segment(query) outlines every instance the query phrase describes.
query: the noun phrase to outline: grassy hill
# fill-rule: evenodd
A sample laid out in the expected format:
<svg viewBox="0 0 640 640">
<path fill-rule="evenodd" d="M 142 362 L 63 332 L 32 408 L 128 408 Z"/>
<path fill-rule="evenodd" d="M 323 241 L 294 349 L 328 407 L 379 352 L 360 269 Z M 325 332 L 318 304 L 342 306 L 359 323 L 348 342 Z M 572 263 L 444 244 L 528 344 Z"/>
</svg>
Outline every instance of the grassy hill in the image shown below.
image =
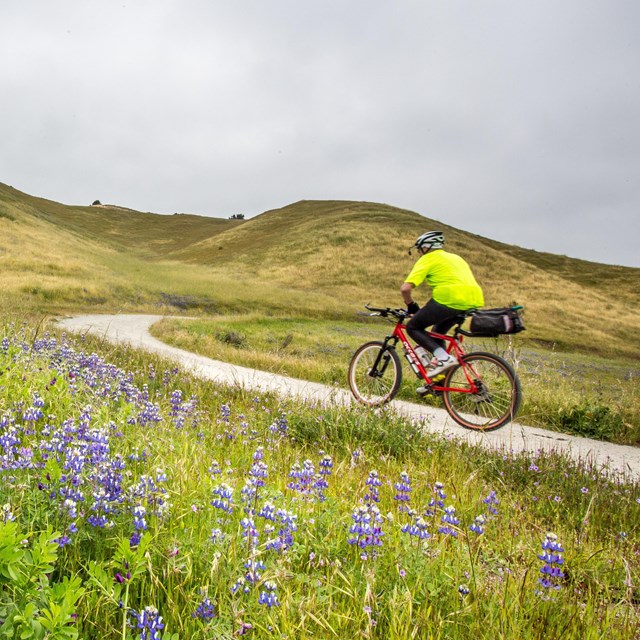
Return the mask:
<svg viewBox="0 0 640 640">
<path fill-rule="evenodd" d="M 118 208 L 70 207 L 24 194 L 0 184 L 0 265 L 3 336 L 0 356 L 4 483 L 0 483 L 0 532 L 9 579 L 3 585 L 6 634 L 34 638 L 43 619 L 52 637 L 111 638 L 155 626 L 168 637 L 334 638 L 495 637 L 531 640 L 546 637 L 627 639 L 638 635 L 640 593 L 640 488 L 633 474 L 607 475 L 606 469 L 541 450 L 531 454 L 489 451 L 430 433 L 390 411 L 366 411 L 360 407 L 318 406 L 238 387 L 213 384 L 130 346 L 107 346 L 96 336 L 34 340 L 40 324 L 7 322 L 70 312 L 159 311 L 203 316 L 177 325 L 203 326 L 203 337 L 226 345 L 244 361 L 279 322 L 288 335 L 265 349 L 290 361 L 290 336 L 297 351 L 316 350 L 300 360 L 309 376 L 308 362 L 326 364 L 328 351 L 374 326 L 361 324 L 353 313 L 366 300 L 397 305 L 399 281 L 413 262 L 405 250 L 418 233 L 435 224 L 446 230 L 449 246 L 470 259 L 492 305 L 516 299 L 527 306 L 528 331 L 517 337 L 518 347 L 544 341 L 589 355 L 542 352 L 540 373 L 520 367 L 526 397 L 521 416 L 582 434 L 616 420 L 615 439 L 640 444 L 638 378 L 638 269 L 611 267 L 509 247 L 386 205 L 339 202 L 299 202 L 246 221 L 214 220 L 198 216 L 161 216 Z M 636 378 L 610 377 L 612 361 L 593 358 L 593 346 L 629 358 Z M 230 335 L 236 328 L 247 335 L 251 349 L 238 350 Z M 337 358 L 336 367 L 344 374 L 347 355 Z"/>
<path fill-rule="evenodd" d="M 526 305 L 527 340 L 564 349 L 592 350 L 603 355 L 614 353 L 638 359 L 640 322 L 635 309 L 640 301 L 640 269 L 599 264 L 514 247 L 475 235 L 407 210 L 376 203 L 336 201 L 302 201 L 241 221 L 182 214 L 167 216 L 114 207 L 73 207 L 30 196 L 0 183 L 0 263 L 6 285 L 3 300 L 19 298 L 26 310 L 54 313 L 73 310 L 167 310 L 240 311 L 248 308 L 315 317 L 350 318 L 366 302 L 399 306 L 398 286 L 416 258 L 407 255 L 407 249 L 417 235 L 431 227 L 445 230 L 448 248 L 466 257 L 484 288 L 487 306 L 500 306 L 514 301 Z M 418 290 L 417 299 L 424 302 L 429 292 Z"/>
</svg>

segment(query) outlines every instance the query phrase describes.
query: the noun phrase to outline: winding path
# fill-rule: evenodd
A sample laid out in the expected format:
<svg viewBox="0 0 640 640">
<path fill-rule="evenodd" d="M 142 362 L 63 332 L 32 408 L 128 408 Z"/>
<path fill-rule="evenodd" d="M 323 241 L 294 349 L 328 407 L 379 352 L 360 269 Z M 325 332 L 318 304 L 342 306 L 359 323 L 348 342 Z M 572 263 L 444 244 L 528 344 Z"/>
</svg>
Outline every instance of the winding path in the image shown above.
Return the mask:
<svg viewBox="0 0 640 640">
<path fill-rule="evenodd" d="M 251 369 L 214 360 L 167 345 L 150 335 L 149 327 L 164 316 L 122 314 L 118 315 L 93 315 L 72 317 L 59 320 L 60 327 L 71 332 L 96 334 L 113 343 L 123 343 L 160 355 L 178 363 L 185 369 L 203 378 L 227 384 L 234 384 L 259 391 L 272 391 L 282 395 L 327 403 L 346 404 L 352 402 L 351 393 L 338 388 Z M 563 452 L 575 460 L 593 463 L 606 472 L 616 475 L 621 474 L 628 480 L 640 481 L 640 448 L 615 444 L 572 436 L 514 423 L 493 432 L 481 433 L 467 430 L 456 424 L 444 410 L 420 404 L 394 400 L 391 405 L 400 413 L 423 422 L 428 431 L 452 437 L 496 450 L 519 452 L 523 451 L 552 450 Z"/>
</svg>

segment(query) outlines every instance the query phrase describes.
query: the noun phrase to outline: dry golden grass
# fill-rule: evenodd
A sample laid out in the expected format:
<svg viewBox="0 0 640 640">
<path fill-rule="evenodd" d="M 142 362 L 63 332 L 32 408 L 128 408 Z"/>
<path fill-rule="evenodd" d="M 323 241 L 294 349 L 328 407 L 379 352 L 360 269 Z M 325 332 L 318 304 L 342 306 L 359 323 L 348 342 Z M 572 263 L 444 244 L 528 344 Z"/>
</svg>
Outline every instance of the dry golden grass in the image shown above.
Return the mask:
<svg viewBox="0 0 640 640">
<path fill-rule="evenodd" d="M 447 248 L 466 257 L 485 291 L 486 306 L 501 306 L 515 301 L 525 306 L 527 330 L 522 339 L 556 347 L 638 358 L 640 321 L 635 310 L 640 302 L 640 269 L 607 266 L 508 246 L 454 228 L 410 211 L 373 203 L 330 201 L 301 201 L 245 221 L 217 220 L 196 216 L 162 216 L 123 209 L 71 207 L 29 196 L 0 184 L 0 265 L 4 284 L 2 297 L 5 302 L 20 296 L 27 307 L 50 312 L 76 310 L 200 311 L 206 313 L 254 310 L 312 317 L 351 318 L 366 302 L 399 307 L 398 288 L 417 257 L 406 253 L 415 237 L 429 228 L 441 228 L 447 233 Z M 426 301 L 430 292 L 418 289 L 417 300 Z"/>
</svg>

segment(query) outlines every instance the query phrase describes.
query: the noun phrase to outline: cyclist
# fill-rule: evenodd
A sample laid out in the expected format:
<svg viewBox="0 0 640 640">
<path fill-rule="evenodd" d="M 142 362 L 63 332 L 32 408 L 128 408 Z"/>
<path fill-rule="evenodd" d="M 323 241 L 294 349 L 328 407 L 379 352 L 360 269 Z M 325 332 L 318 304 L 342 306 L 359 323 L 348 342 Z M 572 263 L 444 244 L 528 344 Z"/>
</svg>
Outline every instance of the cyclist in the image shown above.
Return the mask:
<svg viewBox="0 0 640 640">
<path fill-rule="evenodd" d="M 466 261 L 458 255 L 442 250 L 445 240 L 444 233 L 440 231 L 430 231 L 419 236 L 411 249 L 416 248 L 420 256 L 401 287 L 401 294 L 409 312 L 412 316 L 407 324 L 407 333 L 419 346 L 417 351 L 427 368 L 428 375 L 432 378 L 457 365 L 458 361 L 456 357 L 445 350 L 443 341 L 430 337 L 425 331 L 430 325 L 435 333 L 445 334 L 456 322 L 456 318 L 461 312 L 484 306 L 483 293 Z M 432 288 L 432 298 L 421 308 L 413 299 L 413 289 L 425 282 Z M 433 359 L 429 362 L 429 356 L 420 350 L 420 346 L 433 354 Z M 420 386 L 418 393 L 425 389 Z"/>
</svg>

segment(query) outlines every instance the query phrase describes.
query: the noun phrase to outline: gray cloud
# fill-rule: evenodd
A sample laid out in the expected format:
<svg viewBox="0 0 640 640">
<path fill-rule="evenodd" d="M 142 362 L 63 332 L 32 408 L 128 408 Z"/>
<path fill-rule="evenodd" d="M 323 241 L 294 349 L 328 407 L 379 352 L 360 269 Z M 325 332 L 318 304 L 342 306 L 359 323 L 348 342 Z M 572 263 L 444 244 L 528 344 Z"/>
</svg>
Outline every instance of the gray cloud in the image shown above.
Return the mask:
<svg viewBox="0 0 640 640">
<path fill-rule="evenodd" d="M 250 215 L 303 198 L 375 200 L 408 208 L 478 234 L 531 248 L 604 262 L 640 266 L 635 245 L 640 234 L 640 81 L 637 73 L 640 45 L 636 36 L 640 7 L 635 0 L 489 1 L 485 3 L 416 1 L 239 0 L 231 3 L 196 0 L 122 0 L 118 3 L 28 0 L 0 6 L 0 136 L 0 180 L 32 194 L 74 204 L 87 204 L 96 198 L 139 209 L 166 213 L 184 211 L 224 217 L 238 211 Z"/>
</svg>

